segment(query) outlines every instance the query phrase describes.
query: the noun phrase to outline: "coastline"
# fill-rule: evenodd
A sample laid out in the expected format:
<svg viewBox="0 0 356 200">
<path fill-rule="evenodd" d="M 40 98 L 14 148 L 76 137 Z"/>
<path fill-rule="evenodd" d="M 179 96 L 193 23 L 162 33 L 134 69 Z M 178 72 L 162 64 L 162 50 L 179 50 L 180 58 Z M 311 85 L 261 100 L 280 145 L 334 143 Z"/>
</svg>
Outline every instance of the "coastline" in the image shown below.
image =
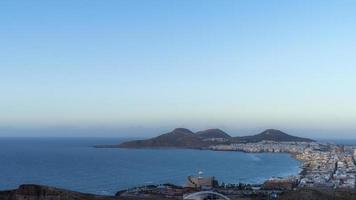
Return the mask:
<svg viewBox="0 0 356 200">
<path fill-rule="evenodd" d="M 292 166 L 296 166 L 293 168 L 298 170 L 291 171 L 291 175 L 296 176 L 303 176 L 307 175 L 308 171 L 308 169 L 303 165 L 308 162 L 300 158 L 298 153 L 286 152 L 276 152 L 277 148 L 274 148 L 274 150 L 268 151 L 253 151 L 253 152 L 241 150 L 236 152 L 247 153 L 245 154 L 264 153 L 269 153 L 273 154 L 280 153 L 286 154 L 299 162 Z M 77 150 L 73 148 L 71 148 L 77 146 L 80 147 L 80 151 L 84 150 L 87 152 L 85 149 L 89 150 L 91 155 L 102 155 L 107 154 L 105 155 L 111 154 L 115 156 L 115 158 L 118 152 L 118 151 L 108 149 L 108 150 L 103 151 L 99 150 L 95 150 L 93 147 L 94 145 L 97 141 L 94 140 L 90 143 L 95 143 L 92 145 L 87 146 L 88 142 L 84 142 L 83 144 L 78 145 L 73 143 L 73 146 L 70 148 L 66 145 L 65 151 L 69 153 L 68 149 L 69 150 L 72 149 Z M 185 149 L 188 150 L 196 150 L 203 151 L 201 150 L 218 151 L 224 151 L 216 149 L 214 150 L 210 148 L 177 148 L 179 147 L 169 148 L 164 147 L 162 148 L 152 147 L 150 148 L 140 148 L 140 151 L 132 151 L 134 154 L 133 155 L 141 154 L 141 152 L 146 152 L 142 149 L 162 150 L 162 153 L 164 149 L 173 150 Z M 258 180 L 261 184 L 264 181 L 268 180 L 269 178 L 280 177 L 286 178 L 290 176 L 289 174 L 283 175 L 274 175 L 260 176 L 261 174 L 260 172 L 258 176 L 259 177 L 262 177 L 262 179 Z M 231 175 L 232 178 L 227 180 L 233 180 L 231 181 L 226 181 L 224 182 L 231 183 L 240 182 L 247 183 L 251 183 L 248 181 L 243 180 L 245 179 L 241 179 L 235 178 L 239 176 L 235 176 Z M 79 188 L 73 188 L 66 184 L 66 182 L 61 182 L 65 184 L 63 184 L 53 185 L 56 186 L 68 188 L 71 188 L 78 191 L 83 191 Z M 21 148 L 25 145 L 29 146 L 25 148 L 29 148 L 30 145 L 32 149 L 32 145 L 26 141 L 26 143 L 21 142 L 21 143 L 15 142 L 22 146 L 21 147 Z M 106 191 L 106 186 L 102 187 L 100 191 L 105 191 L 105 193 L 96 193 L 99 194 L 104 194 L 108 191 L 110 192 L 114 191 L 113 189 L 107 190 Z M 47 146 L 56 147 L 48 144 L 52 144 L 50 139 L 47 143 L 46 141 L 46 146 Z M 40 152 L 44 153 L 42 147 L 41 148 L 37 148 L 36 152 Z M 147 155 L 153 155 L 156 153 L 149 150 Z M 40 183 L 45 184 L 52 185 L 51 182 L 42 182 Z M 129 187 L 137 185 L 142 185 L 137 183 L 131 184 L 128 187 Z M 119 185 L 121 186 L 115 188 L 121 189 L 119 188 L 128 188 L 126 187 L 128 186 L 123 186 Z M 12 185 L 11 188 L 13 188 L 22 182 L 18 182 L 17 185 Z M 159 182 L 154 180 L 153 179 L 154 183 L 163 183 L 166 181 L 162 182 Z M 323 152 L 319 150 L 313 150 L 315 151 L 310 151 L 313 152 Z M 182 178 L 186 175 L 190 175 L 189 173 L 185 173 L 184 176 L 182 173 Z M 228 150 L 223 150 L 226 151 L 235 151 L 237 150 L 230 149 Z M 27 181 L 27 183 L 37 183 L 32 181 L 31 181 Z M 106 180 L 108 178 L 103 174 L 100 176 L 105 177 Z M 172 182 L 174 183 L 178 183 L 180 186 L 182 182 Z M 147 178 L 148 182 L 152 180 L 151 178 Z M 164 155 L 170 154 L 169 151 L 163 154 L 166 154 Z M 137 181 L 140 183 L 145 183 L 146 180 L 145 180 L 141 182 Z M 110 181 L 110 185 L 114 183 L 114 181 Z M 127 154 L 127 152 L 123 151 L 121 151 L 122 153 Z M 91 154 L 95 152 L 100 153 L 98 154 Z M 191 153 L 187 152 L 189 153 L 183 153 L 188 155 Z M 92 192 L 90 191 L 85 191 L 85 190 L 82 192 Z M 125 149 L 133 149 L 131 148 L 122 148 Z M 329 150 L 326 151 L 325 153 L 329 153 Z M 211 175 L 215 175 L 212 173 L 208 174 Z M 185 156 L 182 154 L 177 154 L 183 156 Z M 226 173 L 222 171 L 221 174 Z M 262 148 L 264 146 L 262 146 L 258 148 Z M 252 181 L 257 180 L 256 178 Z M 10 188 L 8 187 L 2 187 L 5 188 Z M 193 173 L 197 172 L 195 171 L 195 169 Z M 196 168 L 192 168 L 190 169 L 194 169 Z M 55 142 L 58 144 L 60 143 Z M 207 153 L 202 153 L 205 154 Z M 126 179 L 121 179 L 124 180 Z"/>
<path fill-rule="evenodd" d="M 343 145 L 331 144 L 324 144 L 317 142 L 282 142 L 263 140 L 263 141 L 252 143 L 241 143 L 219 144 L 201 148 L 197 148 L 175 147 L 182 149 L 193 149 L 217 151 L 233 151 L 247 153 L 288 153 L 291 157 L 299 162 L 298 173 L 291 176 L 277 177 L 282 180 L 285 179 L 296 179 L 298 183 L 298 187 L 311 187 L 344 188 L 355 188 L 356 184 L 356 163 L 353 154 L 353 148 L 346 149 Z"/>
<path fill-rule="evenodd" d="M 236 155 L 236 152 L 226 153 L 210 153 L 201 148 L 170 148 L 166 151 L 162 148 L 150 148 L 151 150 L 138 149 L 133 151 L 114 149 L 97 149 L 92 147 L 97 143 L 113 143 L 112 139 L 99 139 L 93 138 L 81 140 L 68 138 L 59 141 L 55 138 L 48 138 L 38 141 L 34 139 L 30 141 L 20 139 L 9 142 L 5 140 L 0 141 L 1 146 L 0 150 L 7 155 L 0 158 L 0 162 L 9 163 L 0 167 L 4 171 L 10 172 L 1 177 L 11 181 L 0 183 L 1 189 L 11 189 L 25 183 L 32 183 L 52 186 L 97 194 L 112 194 L 117 190 L 138 186 L 151 181 L 155 184 L 168 182 L 180 185 L 184 184 L 188 175 L 195 175 L 200 169 L 208 175 L 215 176 L 226 183 L 236 183 L 240 181 L 246 183 L 261 183 L 271 177 L 276 177 L 285 174 L 297 174 L 296 168 L 299 163 L 293 160 L 287 155 L 269 156 L 261 162 L 253 161 L 252 165 L 260 165 L 255 168 L 241 163 L 240 157 L 251 157 L 242 155 Z M 285 163 L 282 167 L 277 166 L 273 173 L 274 162 L 279 161 Z M 20 162 L 15 163 L 7 159 L 19 155 Z M 15 173 L 25 178 L 21 179 L 9 176 Z M 35 174 L 38 167 L 47 169 Z M 268 170 L 262 165 L 268 162 Z M 21 171 L 21 166 L 25 166 L 26 171 Z M 179 157 L 178 159 L 172 157 L 172 155 Z M 61 168 L 55 169 L 60 164 Z M 248 173 L 243 173 L 245 168 Z M 228 165 L 218 163 L 229 163 Z M 62 174 L 61 176 L 54 174 Z"/>
<path fill-rule="evenodd" d="M 298 170 L 297 172 L 290 175 L 286 175 L 267 177 L 269 178 L 260 179 L 263 181 L 255 182 L 239 182 L 237 183 L 248 184 L 262 184 L 270 179 L 277 178 L 284 178 L 297 177 L 301 175 L 305 170 L 303 167 L 304 163 L 303 160 L 298 159 L 296 153 L 288 152 L 274 152 L 266 151 L 252 152 L 240 150 L 239 151 L 235 150 L 216 150 L 209 148 L 194 148 L 174 147 L 146 147 L 136 148 L 118 147 L 117 145 L 114 147 L 111 145 L 109 146 L 112 146 L 107 148 L 113 148 L 127 149 L 129 150 L 134 149 L 145 150 L 143 149 L 154 150 L 170 150 L 174 149 L 181 150 L 195 150 L 202 151 L 223 152 L 236 152 L 250 154 L 261 154 L 265 153 L 272 154 L 285 154 L 297 161 L 298 161 Z M 105 148 L 107 147 L 94 147 L 97 148 Z"/>
<path fill-rule="evenodd" d="M 281 149 L 277 149 L 275 145 L 273 149 L 266 151 L 258 151 L 255 149 L 251 149 L 251 151 L 241 150 L 236 150 L 230 149 L 226 150 L 206 148 L 176 148 L 178 147 L 170 148 L 158 148 L 154 147 L 150 148 L 140 148 L 140 150 L 146 149 L 157 150 L 165 150 L 163 149 L 172 150 L 178 149 L 187 150 L 193 150 L 200 151 L 205 150 L 218 152 L 225 151 L 233 152 L 229 155 L 233 155 L 234 151 L 237 153 L 252 154 L 250 155 L 257 154 L 265 154 L 263 153 L 272 154 L 284 154 L 289 157 L 293 158 L 293 159 L 298 161 L 298 171 L 292 176 L 300 176 L 302 177 L 309 174 L 308 169 L 303 166 L 309 161 L 301 158 L 301 153 L 286 152 L 280 151 L 284 147 L 279 144 L 274 142 L 272 143 L 268 142 L 264 144 L 265 146 L 257 146 L 262 149 L 269 145 L 273 145 L 277 144 Z M 312 157 L 313 159 L 314 153 L 324 153 L 328 154 L 334 150 L 340 149 L 341 147 L 331 145 L 328 149 L 307 149 L 307 153 L 310 150 L 311 159 Z M 269 177 L 273 179 L 269 180 L 267 178 L 262 180 L 261 182 L 265 181 L 269 181 L 274 183 L 283 182 L 282 179 L 288 179 L 289 175 L 285 175 L 287 176 Z M 150 195 L 150 191 L 146 190 L 144 186 L 140 185 L 143 187 L 134 187 L 139 189 L 140 193 L 138 194 L 146 194 Z M 241 195 L 248 195 L 250 191 L 242 191 L 237 189 L 233 191 Z M 273 191 L 276 189 L 270 189 L 268 190 L 256 190 L 256 192 L 261 193 L 268 191 Z M 110 152 L 119 152 L 114 150 L 102 151 L 94 151 L 103 153 Z M 303 191 L 310 189 L 304 189 L 304 187 L 298 187 L 295 189 Z M 238 181 L 239 182 L 248 184 L 252 182 Z M 222 192 L 228 192 L 221 188 L 218 190 Z M 292 190 L 282 190 L 282 194 L 287 191 L 294 191 Z M 86 146 L 85 149 L 90 148 L 95 149 L 91 146 Z M 162 187 L 158 185 L 156 190 L 160 191 L 159 187 Z M 343 155 L 341 152 L 336 155 Z M 164 154 L 170 154 L 169 151 Z M 314 188 L 325 188 L 323 187 L 316 187 Z M 125 149 L 133 149 L 131 148 L 122 148 Z M 77 189 L 73 189 L 74 191 L 78 191 Z M 212 154 L 216 156 L 218 154 Z M 129 195 L 135 195 L 130 193 Z M 141 152 L 146 152 L 144 151 L 138 151 Z M 260 157 L 265 157 L 263 156 L 257 156 Z M 66 188 L 71 188 L 69 187 L 63 187 Z M 80 146 L 85 146 L 84 144 Z M 306 188 L 311 188 L 310 186 Z M 93 194 L 98 194 L 97 192 Z M 151 151 L 147 151 L 150 152 L 155 152 Z M 169 189 L 166 190 L 170 191 Z"/>
<path fill-rule="evenodd" d="M 299 162 L 298 169 L 299 169 L 297 174 L 295 175 L 290 175 L 296 177 L 300 175 L 302 175 L 303 171 L 305 171 L 304 166 L 303 168 L 304 163 L 303 160 L 301 160 L 297 158 L 297 154 L 288 152 L 270 152 L 266 151 L 254 152 L 245 151 L 227 150 L 222 150 L 204 149 L 199 149 L 202 150 L 206 150 L 219 152 L 219 151 L 223 152 L 225 151 L 234 152 L 238 152 L 250 154 L 260 154 L 264 153 L 279 154 L 288 154 L 290 157 Z M 289 176 L 280 176 L 283 177 L 291 177 Z M 269 178 L 273 178 L 275 177 L 271 177 Z M 266 181 L 269 179 L 265 180 Z"/>
</svg>

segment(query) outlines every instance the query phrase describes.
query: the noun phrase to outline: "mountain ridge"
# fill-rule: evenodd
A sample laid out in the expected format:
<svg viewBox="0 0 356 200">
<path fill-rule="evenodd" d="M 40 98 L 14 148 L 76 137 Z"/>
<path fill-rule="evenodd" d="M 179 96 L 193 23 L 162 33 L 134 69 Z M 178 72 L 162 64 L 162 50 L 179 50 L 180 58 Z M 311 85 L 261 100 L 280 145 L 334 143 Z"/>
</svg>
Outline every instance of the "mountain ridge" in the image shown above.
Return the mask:
<svg viewBox="0 0 356 200">
<path fill-rule="evenodd" d="M 209 129 L 201 131 L 196 132 L 196 134 L 200 136 L 200 137 L 205 139 L 212 138 L 231 138 L 231 136 L 225 132 L 219 129 L 215 128 L 213 129 Z"/>
<path fill-rule="evenodd" d="M 105 145 L 95 146 L 97 147 L 106 148 L 104 147 L 127 148 L 188 148 L 199 149 L 208 147 L 212 145 L 235 143 L 255 143 L 266 140 L 268 141 L 285 142 L 314 142 L 314 140 L 290 135 L 279 130 L 275 129 L 268 129 L 258 134 L 249 136 L 242 136 L 232 137 L 228 134 L 221 130 L 216 128 L 214 129 L 208 129 L 203 131 L 199 131 L 195 133 L 189 129 L 183 128 L 176 128 L 176 129 L 149 139 L 141 140 L 135 140 L 122 143 L 118 145 Z"/>
</svg>

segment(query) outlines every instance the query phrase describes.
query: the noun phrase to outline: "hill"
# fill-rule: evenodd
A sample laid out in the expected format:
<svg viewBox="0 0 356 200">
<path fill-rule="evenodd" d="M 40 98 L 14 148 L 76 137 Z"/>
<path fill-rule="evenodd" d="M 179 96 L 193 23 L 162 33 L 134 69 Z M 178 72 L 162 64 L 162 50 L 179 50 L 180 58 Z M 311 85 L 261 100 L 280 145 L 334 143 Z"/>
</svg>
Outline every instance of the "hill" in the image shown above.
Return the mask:
<svg viewBox="0 0 356 200">
<path fill-rule="evenodd" d="M 188 129 L 182 128 L 177 128 L 172 131 L 153 138 L 145 140 L 137 140 L 133 141 L 125 142 L 119 145 L 118 147 L 127 148 L 137 148 L 158 147 L 174 147 L 183 148 L 181 147 L 188 148 L 199 148 L 207 145 L 209 143 L 204 141 L 203 141 L 201 137 L 199 137 L 199 135 L 194 133 Z"/>
<path fill-rule="evenodd" d="M 197 132 L 196 134 L 200 137 L 204 139 L 221 138 L 223 138 L 228 139 L 232 137 L 223 131 L 219 129 L 207 129 L 209 130 L 201 131 Z"/>
<path fill-rule="evenodd" d="M 268 129 L 259 134 L 250 136 L 235 137 L 234 136 L 233 141 L 240 142 L 259 142 L 264 140 L 280 142 L 313 142 L 315 141 L 307 138 L 298 137 L 287 134 L 279 130 L 273 129 Z"/>
</svg>

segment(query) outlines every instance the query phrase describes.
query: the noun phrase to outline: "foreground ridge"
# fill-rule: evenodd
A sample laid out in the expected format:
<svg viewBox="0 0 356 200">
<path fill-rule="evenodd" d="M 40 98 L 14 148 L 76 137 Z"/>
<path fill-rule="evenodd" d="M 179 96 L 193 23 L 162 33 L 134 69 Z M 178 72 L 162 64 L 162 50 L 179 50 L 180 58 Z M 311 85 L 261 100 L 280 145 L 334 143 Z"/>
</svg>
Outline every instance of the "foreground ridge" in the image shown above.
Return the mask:
<svg viewBox="0 0 356 200">
<path fill-rule="evenodd" d="M 132 188 L 124 191 L 120 191 L 114 196 L 105 196 L 83 193 L 52 187 L 40 185 L 32 185 L 22 185 L 17 189 L 5 191 L 0 191 L 0 199 L 3 200 L 66 200 L 182 200 L 184 196 L 188 196 L 198 191 L 190 188 L 186 188 L 168 184 L 157 186 L 152 185 L 139 188 Z M 225 196 L 232 200 L 268 200 L 272 199 L 279 200 L 337 200 L 356 199 L 356 190 L 348 189 L 309 188 L 301 188 L 294 190 L 278 190 L 258 189 L 254 189 L 247 185 L 240 185 L 235 187 L 231 186 L 223 188 L 221 187 L 213 188 L 214 193 L 220 192 L 220 194 L 225 192 Z"/>
</svg>

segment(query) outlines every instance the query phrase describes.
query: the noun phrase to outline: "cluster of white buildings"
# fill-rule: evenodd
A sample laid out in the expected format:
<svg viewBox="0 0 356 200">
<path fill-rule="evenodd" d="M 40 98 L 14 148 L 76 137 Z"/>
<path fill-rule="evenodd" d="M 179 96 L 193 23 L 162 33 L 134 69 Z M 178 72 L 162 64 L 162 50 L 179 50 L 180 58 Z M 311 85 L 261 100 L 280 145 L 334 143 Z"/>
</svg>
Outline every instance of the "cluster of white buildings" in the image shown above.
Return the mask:
<svg viewBox="0 0 356 200">
<path fill-rule="evenodd" d="M 353 155 L 347 154 L 343 154 L 336 164 L 336 170 L 333 176 L 332 180 L 335 186 L 341 188 L 355 188 L 356 176 L 356 167 L 354 162 Z"/>
<path fill-rule="evenodd" d="M 335 145 L 328 145 L 327 151 L 321 151 L 313 149 L 307 149 L 301 154 L 297 155 L 297 158 L 303 161 L 304 168 L 305 172 L 301 174 L 300 181 L 300 186 L 324 187 L 343 188 L 355 188 L 356 176 L 356 167 L 355 162 L 353 156 L 350 152 L 345 152 L 344 147 Z"/>
<path fill-rule="evenodd" d="M 211 150 L 215 150 L 236 151 L 240 151 L 252 153 L 267 152 L 283 152 L 296 154 L 299 153 L 303 153 L 306 148 L 315 147 L 316 147 L 320 146 L 316 143 L 304 142 L 286 142 L 264 141 L 260 141 L 262 142 L 252 143 L 241 143 L 223 144 L 211 146 L 210 147 Z"/>
<path fill-rule="evenodd" d="M 337 156 L 329 151 L 320 151 L 309 148 L 302 153 L 297 155 L 296 158 L 303 161 L 303 171 L 300 175 L 300 180 L 299 187 L 333 187 L 333 183 L 331 183 L 331 178 L 334 173 L 335 169 L 335 164 L 338 160 Z"/>
</svg>

